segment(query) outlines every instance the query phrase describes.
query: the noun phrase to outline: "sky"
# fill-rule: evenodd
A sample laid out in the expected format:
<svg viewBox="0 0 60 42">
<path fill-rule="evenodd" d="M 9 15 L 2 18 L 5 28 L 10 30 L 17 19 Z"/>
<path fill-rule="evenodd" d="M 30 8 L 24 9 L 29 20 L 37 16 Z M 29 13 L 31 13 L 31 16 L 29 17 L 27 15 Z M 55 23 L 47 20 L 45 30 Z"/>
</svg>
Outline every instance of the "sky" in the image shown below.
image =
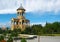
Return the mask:
<svg viewBox="0 0 60 42">
<path fill-rule="evenodd" d="M 30 20 L 30 24 L 40 24 L 45 25 L 46 22 L 50 22 L 51 23 L 56 22 L 60 22 L 60 0 L 0 0 L 0 26 L 5 25 L 3 26 L 7 25 L 5 26 L 10 25 L 11 25 L 11 18 L 16 18 L 17 14 L 16 11 L 17 13 L 16 9 L 20 7 L 21 3 L 26 10 L 26 14 L 25 12 L 26 16 L 25 17 Z"/>
</svg>

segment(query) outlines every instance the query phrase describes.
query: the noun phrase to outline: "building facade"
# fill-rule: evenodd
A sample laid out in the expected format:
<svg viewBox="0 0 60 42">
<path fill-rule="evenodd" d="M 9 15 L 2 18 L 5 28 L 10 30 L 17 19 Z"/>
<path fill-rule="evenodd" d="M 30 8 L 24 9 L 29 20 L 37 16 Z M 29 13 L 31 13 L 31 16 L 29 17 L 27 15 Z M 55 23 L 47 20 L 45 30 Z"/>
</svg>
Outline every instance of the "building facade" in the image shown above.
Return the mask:
<svg viewBox="0 0 60 42">
<path fill-rule="evenodd" d="M 21 29 L 22 31 L 26 29 L 26 26 L 27 28 L 30 24 L 30 21 L 29 20 L 25 18 L 25 11 L 27 11 L 23 8 L 22 4 L 17 10 L 17 18 L 12 18 L 11 21 L 11 30 L 17 29 Z"/>
</svg>

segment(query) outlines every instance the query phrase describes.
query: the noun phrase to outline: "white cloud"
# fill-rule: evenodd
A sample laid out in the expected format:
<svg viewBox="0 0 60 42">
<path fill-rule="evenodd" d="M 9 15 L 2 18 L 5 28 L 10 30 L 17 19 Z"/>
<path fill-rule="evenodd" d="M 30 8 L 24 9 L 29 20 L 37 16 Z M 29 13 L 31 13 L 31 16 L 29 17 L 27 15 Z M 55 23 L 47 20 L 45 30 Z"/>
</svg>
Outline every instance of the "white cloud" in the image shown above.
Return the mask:
<svg viewBox="0 0 60 42">
<path fill-rule="evenodd" d="M 33 11 L 31 12 L 38 11 L 44 11 L 42 12 L 49 11 L 49 12 L 52 11 L 56 12 L 60 11 L 60 0 L 0 0 L 0 13 L 8 13 L 12 12 L 10 13 L 14 12 L 13 13 L 17 11 L 15 11 L 20 5 L 20 3 L 22 3 L 24 7 L 24 9 L 25 7 L 28 12 Z M 7 11 L 7 9 L 8 9 L 8 10 Z"/>
<path fill-rule="evenodd" d="M 59 11 L 60 9 L 60 2 L 59 4 L 60 0 L 29 0 L 31 1 L 25 0 L 27 1 L 26 4 L 26 10 L 28 7 L 28 10 L 34 11 L 38 10 L 45 11 Z"/>
<path fill-rule="evenodd" d="M 4 10 L 0 10 L 0 14 L 5 13 L 3 14 L 10 13 L 16 13 L 16 9 L 2 9 Z"/>
<path fill-rule="evenodd" d="M 20 6 L 21 2 L 23 5 L 22 1 L 23 3 L 23 0 L 0 0 L 0 14 L 5 13 L 16 13 L 16 9 Z"/>
</svg>

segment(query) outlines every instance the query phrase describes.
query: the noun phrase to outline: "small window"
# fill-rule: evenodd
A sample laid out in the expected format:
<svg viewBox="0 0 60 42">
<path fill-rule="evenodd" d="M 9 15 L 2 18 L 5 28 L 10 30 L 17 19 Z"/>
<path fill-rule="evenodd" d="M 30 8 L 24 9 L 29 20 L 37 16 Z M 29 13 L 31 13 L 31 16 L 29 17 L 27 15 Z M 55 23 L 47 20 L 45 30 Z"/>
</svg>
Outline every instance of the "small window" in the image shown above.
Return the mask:
<svg viewBox="0 0 60 42">
<path fill-rule="evenodd" d="M 21 25 L 21 22 L 20 23 Z"/>
<path fill-rule="evenodd" d="M 22 25 L 24 22 L 24 20 L 22 20 Z"/>
<path fill-rule="evenodd" d="M 19 12 L 16 13 L 19 14 Z"/>
<path fill-rule="evenodd" d="M 24 23 L 24 20 L 21 21 Z"/>
</svg>

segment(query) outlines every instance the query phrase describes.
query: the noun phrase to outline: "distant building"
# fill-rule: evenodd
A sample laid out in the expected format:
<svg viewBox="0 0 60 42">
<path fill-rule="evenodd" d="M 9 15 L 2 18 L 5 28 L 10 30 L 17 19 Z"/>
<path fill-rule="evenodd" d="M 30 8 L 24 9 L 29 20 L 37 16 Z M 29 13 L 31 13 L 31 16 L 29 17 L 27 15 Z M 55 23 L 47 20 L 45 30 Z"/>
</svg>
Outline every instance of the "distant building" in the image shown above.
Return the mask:
<svg viewBox="0 0 60 42">
<path fill-rule="evenodd" d="M 27 11 L 23 8 L 22 4 L 17 10 L 17 18 L 12 18 L 11 21 L 11 30 L 17 29 L 21 29 L 22 31 L 26 29 L 25 28 L 29 26 L 30 22 L 29 20 L 25 18 L 25 11 Z"/>
<path fill-rule="evenodd" d="M 3 30 L 6 30 L 6 27 L 4 26 L 3 25 L 1 29 Z"/>
</svg>

